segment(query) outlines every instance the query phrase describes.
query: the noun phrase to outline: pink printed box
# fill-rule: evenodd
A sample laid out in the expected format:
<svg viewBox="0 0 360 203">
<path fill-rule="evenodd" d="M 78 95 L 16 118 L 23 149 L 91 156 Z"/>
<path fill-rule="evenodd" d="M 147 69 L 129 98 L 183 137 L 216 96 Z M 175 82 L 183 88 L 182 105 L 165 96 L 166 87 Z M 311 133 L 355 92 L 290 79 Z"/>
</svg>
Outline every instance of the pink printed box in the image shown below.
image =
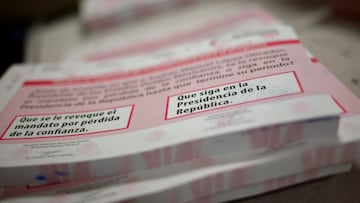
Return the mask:
<svg viewBox="0 0 360 203">
<path fill-rule="evenodd" d="M 196 90 L 189 92 L 184 92 L 176 95 L 172 95 L 167 98 L 166 111 L 165 120 L 175 119 L 182 116 L 191 115 L 194 113 L 198 113 L 205 112 L 212 109 L 217 109 L 222 108 L 223 105 L 226 105 L 226 102 L 218 102 L 205 106 L 199 110 L 199 107 L 186 108 L 186 105 L 192 105 L 191 101 L 189 102 L 185 100 L 192 97 L 192 98 L 196 97 L 198 92 L 205 94 L 211 95 L 215 92 L 219 91 L 222 89 L 236 89 L 237 87 L 236 85 L 243 87 L 240 91 L 241 94 L 244 94 L 248 92 L 258 91 L 264 86 L 256 86 L 256 88 L 248 88 L 248 83 L 254 80 L 266 78 L 274 77 L 273 80 L 281 79 L 282 75 L 287 75 L 291 77 L 293 81 L 292 82 L 288 81 L 289 82 L 288 86 L 294 85 L 294 92 L 289 92 L 288 94 L 274 95 L 270 98 L 273 98 L 292 95 L 293 94 L 299 94 L 304 93 L 303 89 L 299 80 L 295 72 L 288 72 L 284 73 L 263 76 L 259 78 L 252 78 L 245 80 L 229 84 L 223 84 L 218 86 L 210 87 L 203 89 Z M 243 104 L 250 102 L 260 101 L 265 99 L 269 99 L 269 97 L 259 97 L 255 100 L 249 100 L 237 101 L 237 103 L 228 105 L 227 106 Z M 176 104 L 185 108 L 186 109 L 178 109 L 175 113 L 168 109 L 174 108 L 174 100 L 181 100 Z M 222 96 L 227 97 L 235 96 L 230 92 L 229 92 Z M 218 99 L 214 97 L 205 97 L 205 99 L 212 100 Z M 202 100 L 196 100 L 193 102 L 199 102 Z"/>
<path fill-rule="evenodd" d="M 89 130 L 84 128 L 79 128 L 67 130 L 65 129 L 72 126 L 77 125 L 81 127 L 88 125 L 92 125 L 97 123 L 91 121 L 87 122 L 72 121 L 73 117 L 80 114 L 79 118 L 84 117 L 89 117 L 94 114 L 87 114 L 87 111 L 81 112 L 69 112 L 67 113 L 61 112 L 50 114 L 40 114 L 20 115 L 16 115 L 9 125 L 5 132 L 1 135 L 0 140 L 23 139 L 51 138 L 47 132 L 51 132 L 50 135 L 59 134 L 61 135 L 55 137 L 70 136 L 77 136 L 94 134 L 99 133 L 103 133 L 115 131 L 119 131 L 123 129 L 127 129 L 129 127 L 134 106 L 127 106 L 117 107 L 109 109 L 98 109 L 93 111 L 96 115 L 101 114 L 105 114 L 109 116 L 100 121 L 103 122 L 117 121 L 118 113 L 126 116 L 123 122 L 115 122 L 116 125 L 111 128 L 107 126 L 102 129 L 97 128 Z M 44 123 L 30 125 L 22 124 L 18 125 L 13 129 L 11 127 L 16 122 L 24 123 L 25 122 L 34 122 L 39 120 L 41 121 L 58 120 L 63 117 L 68 118 L 69 122 L 65 122 L 60 125 L 58 123 L 42 124 Z M 39 136 L 33 137 L 34 131 L 25 131 L 25 133 L 19 132 L 17 134 L 17 126 L 19 130 L 26 129 L 30 129 L 41 126 L 47 126 L 43 128 L 55 129 L 56 130 L 42 131 L 35 131 L 35 135 Z M 6 133 L 8 136 L 10 130 L 15 130 L 13 131 L 9 136 L 5 137 Z M 60 134 L 65 131 L 67 132 L 65 136 Z M 27 132 L 31 132 L 31 134 Z"/>
</svg>

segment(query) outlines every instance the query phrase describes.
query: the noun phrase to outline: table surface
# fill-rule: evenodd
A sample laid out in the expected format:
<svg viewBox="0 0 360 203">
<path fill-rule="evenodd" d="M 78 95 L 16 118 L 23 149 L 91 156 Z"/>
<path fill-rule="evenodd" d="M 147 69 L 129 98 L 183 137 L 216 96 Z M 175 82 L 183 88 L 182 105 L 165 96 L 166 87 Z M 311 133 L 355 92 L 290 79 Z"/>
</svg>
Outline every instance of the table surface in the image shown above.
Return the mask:
<svg viewBox="0 0 360 203">
<path fill-rule="evenodd" d="M 104 38 L 127 37 L 142 34 L 145 29 L 162 28 L 178 24 L 190 17 L 204 17 L 212 12 L 225 12 L 230 9 L 240 8 L 251 3 L 257 3 L 268 10 L 284 22 L 293 26 L 305 46 L 329 69 L 356 95 L 360 98 L 360 23 L 336 18 L 329 13 L 326 2 L 322 0 L 317 1 L 303 0 L 224 0 L 198 3 L 188 7 L 159 14 L 149 18 L 130 22 L 113 29 L 91 34 L 83 32 L 79 18 L 75 15 L 69 16 L 54 22 L 44 24 L 34 25 L 27 40 L 26 53 L 26 62 L 60 62 L 67 53 L 75 47 L 103 40 Z M 356 166 L 351 172 L 306 183 L 255 197 L 234 201 L 247 203 L 270 202 L 328 202 L 332 203 L 339 202 L 360 202 L 360 172 Z"/>
</svg>

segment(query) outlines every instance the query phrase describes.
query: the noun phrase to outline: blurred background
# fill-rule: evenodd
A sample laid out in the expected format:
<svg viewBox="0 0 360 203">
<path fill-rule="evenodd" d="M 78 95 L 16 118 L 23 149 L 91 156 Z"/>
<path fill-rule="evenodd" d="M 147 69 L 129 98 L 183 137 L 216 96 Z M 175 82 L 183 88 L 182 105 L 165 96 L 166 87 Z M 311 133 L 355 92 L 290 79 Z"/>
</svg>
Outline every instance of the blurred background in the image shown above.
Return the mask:
<svg viewBox="0 0 360 203">
<path fill-rule="evenodd" d="M 0 4 L 0 21 L 1 25 L 0 30 L 0 41 L 3 50 L 0 64 L 1 72 L 2 73 L 13 63 L 18 63 L 24 61 L 26 39 L 32 26 L 39 23 L 43 24 L 49 23 L 64 16 L 77 12 L 79 3 L 77 0 L 30 0 L 26 1 L 20 0 L 3 0 Z"/>
<path fill-rule="evenodd" d="M 0 40 L 3 50 L 0 65 L 1 75 L 12 63 L 27 62 L 58 62 L 62 60 L 65 54 L 74 48 L 102 38 L 106 38 L 119 33 L 119 37 L 126 37 L 126 32 L 136 26 L 143 26 L 147 29 L 156 24 L 148 22 L 155 18 L 158 22 L 160 18 L 173 18 L 170 24 L 174 26 L 174 22 L 181 24 L 181 18 L 173 17 L 182 13 L 192 13 L 204 10 L 203 7 L 221 8 L 218 12 L 224 12 L 227 4 L 241 4 L 258 3 L 268 9 L 281 19 L 295 27 L 300 36 L 311 51 L 317 52 L 316 47 L 313 51 L 314 44 L 313 39 L 308 39 L 305 32 L 312 32 L 319 27 L 335 27 L 339 30 L 350 30 L 354 35 L 359 34 L 360 0 L 321 0 L 317 1 L 305 0 L 280 0 L 268 1 L 224 0 L 220 1 L 212 0 L 85 0 L 81 1 L 73 0 L 3 0 L 0 4 Z M 351 54 L 354 50 L 347 51 L 342 50 L 343 54 Z M 354 78 L 351 83 L 357 83 L 358 79 Z M 212 11 L 217 9 L 208 9 Z M 325 63 L 327 59 L 323 59 Z M 53 42 L 58 41 L 62 43 Z"/>
</svg>

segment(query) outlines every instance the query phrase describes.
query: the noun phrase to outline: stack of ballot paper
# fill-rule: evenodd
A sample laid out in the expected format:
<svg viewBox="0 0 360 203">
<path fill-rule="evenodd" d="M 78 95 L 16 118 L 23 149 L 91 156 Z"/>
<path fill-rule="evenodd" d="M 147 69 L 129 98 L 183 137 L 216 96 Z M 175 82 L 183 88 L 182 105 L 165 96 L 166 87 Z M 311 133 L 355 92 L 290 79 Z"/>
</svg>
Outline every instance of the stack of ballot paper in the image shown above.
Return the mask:
<svg viewBox="0 0 360 203">
<path fill-rule="evenodd" d="M 350 170 L 352 162 L 359 158 L 360 130 L 360 101 L 303 47 L 294 30 L 260 8 L 252 6 L 233 13 L 221 14 L 194 22 L 175 30 L 159 33 L 154 32 L 141 39 L 113 39 L 79 48 L 70 53 L 62 64 L 18 64 L 11 67 L 0 81 L 2 99 L 0 105 L 0 196 L 4 202 L 184 202 L 217 202 L 230 200 L 267 192 L 317 178 Z"/>
</svg>

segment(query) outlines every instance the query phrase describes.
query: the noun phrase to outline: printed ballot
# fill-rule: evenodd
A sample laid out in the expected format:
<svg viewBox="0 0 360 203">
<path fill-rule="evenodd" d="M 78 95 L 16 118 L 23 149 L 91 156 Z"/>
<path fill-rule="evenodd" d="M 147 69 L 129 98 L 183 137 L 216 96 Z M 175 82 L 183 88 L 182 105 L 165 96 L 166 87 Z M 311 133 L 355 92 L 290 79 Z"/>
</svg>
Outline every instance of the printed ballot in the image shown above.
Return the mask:
<svg viewBox="0 0 360 203">
<path fill-rule="evenodd" d="M 218 39 L 219 46 L 213 46 L 213 40 L 206 40 L 199 43 L 200 50 L 206 50 L 198 54 L 150 67 L 95 76 L 60 78 L 54 73 L 46 78 L 28 78 L 23 84 L 1 113 L 2 122 L 0 128 L 2 132 L 1 179 L 6 185 L 43 182 L 44 167 L 51 165 L 62 167 L 61 173 L 67 174 L 67 181 L 98 178 L 156 168 L 222 153 L 242 152 L 247 153 L 259 153 L 274 148 L 310 139 L 329 137 L 336 138 L 338 115 L 357 104 L 356 98 L 344 100 L 343 94 L 349 94 L 342 86 L 331 87 L 331 82 L 321 88 L 313 83 L 324 78 L 316 70 L 294 35 L 277 35 L 273 38 L 257 34 L 260 44 L 251 38 L 240 40 L 235 34 Z M 90 177 L 79 176 L 71 171 L 82 163 L 87 163 Z M 269 134 L 277 137 L 275 143 L 254 144 L 255 140 L 264 140 Z M 232 114 L 236 121 L 227 125 L 221 124 L 223 118 Z M 128 163 L 117 168 L 108 169 L 106 162 Z M 23 175 L 16 181 L 7 175 L 18 170 Z M 46 181 L 58 181 L 59 177 L 53 180 L 47 176 Z M 226 113 L 235 108 L 237 113 Z M 326 93 L 331 96 L 316 96 Z M 282 115 L 265 117 L 262 115 Z M 220 113 L 216 116 L 209 116 L 214 113 Z M 256 132 L 257 127 L 264 129 Z M 358 113 L 355 109 L 352 113 Z"/>
<path fill-rule="evenodd" d="M 199 201 L 203 199 L 227 201 L 235 197 L 244 197 L 323 176 L 348 170 L 352 161 L 358 158 L 360 112 L 359 101 L 323 66 L 308 54 L 291 28 L 283 25 L 270 15 L 258 8 L 252 8 L 239 13 L 213 17 L 211 22 L 196 22 L 167 36 L 150 35 L 149 39 L 116 43 L 111 49 L 105 46 L 95 50 L 88 47 L 71 53 L 64 64 L 28 64 L 12 66 L 2 79 L 0 90 L 3 96 L 0 105 L 0 169 L 1 197 L 8 201 L 45 202 L 59 199 L 63 202 L 102 201 L 166 202 L 170 201 L 183 202 Z M 273 185 L 278 180 L 286 180 L 287 184 Z"/>
</svg>

